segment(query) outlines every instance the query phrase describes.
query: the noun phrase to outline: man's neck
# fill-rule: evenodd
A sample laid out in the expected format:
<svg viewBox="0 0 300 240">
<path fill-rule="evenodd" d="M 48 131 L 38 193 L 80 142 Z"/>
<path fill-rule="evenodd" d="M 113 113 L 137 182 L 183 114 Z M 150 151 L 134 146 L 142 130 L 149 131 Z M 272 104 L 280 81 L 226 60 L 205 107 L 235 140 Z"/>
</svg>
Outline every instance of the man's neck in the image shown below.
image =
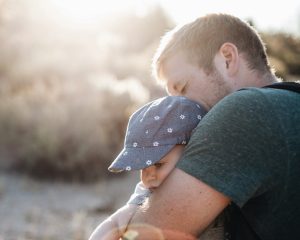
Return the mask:
<svg viewBox="0 0 300 240">
<path fill-rule="evenodd" d="M 281 79 L 276 77 L 274 73 L 270 72 L 272 73 L 268 72 L 270 73 L 266 73 L 260 76 L 260 86 L 258 87 L 261 87 L 275 83 L 280 82 L 283 80 Z"/>
<path fill-rule="evenodd" d="M 273 73 L 267 73 L 263 74 L 255 72 L 251 72 L 248 76 L 249 77 L 244 77 L 244 80 L 236 90 L 247 87 L 261 87 L 272 84 L 278 82 L 282 81 L 276 77 Z"/>
</svg>

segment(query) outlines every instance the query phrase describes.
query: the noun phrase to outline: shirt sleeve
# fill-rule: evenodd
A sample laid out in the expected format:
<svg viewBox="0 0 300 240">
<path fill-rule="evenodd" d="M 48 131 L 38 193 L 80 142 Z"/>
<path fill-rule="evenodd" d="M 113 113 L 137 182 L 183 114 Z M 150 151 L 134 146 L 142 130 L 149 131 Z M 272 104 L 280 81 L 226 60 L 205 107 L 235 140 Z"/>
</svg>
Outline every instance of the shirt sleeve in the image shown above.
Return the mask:
<svg viewBox="0 0 300 240">
<path fill-rule="evenodd" d="M 145 188 L 145 187 L 142 182 L 140 182 L 136 185 L 134 193 L 130 196 L 130 198 L 127 203 L 128 204 L 138 205 L 142 205 L 145 201 L 150 195 L 151 193 L 149 189 Z"/>
<path fill-rule="evenodd" d="M 251 198 L 264 192 L 273 185 L 277 184 L 276 176 L 280 174 L 282 166 L 282 160 L 285 156 L 280 156 L 281 150 L 285 145 L 282 139 L 279 122 L 277 121 L 276 114 L 270 107 L 266 98 L 256 90 L 243 90 L 228 96 L 221 101 L 204 117 L 195 130 L 184 152 L 182 159 L 178 162 L 177 167 L 189 174 L 206 183 L 218 191 L 229 197 L 231 200 L 241 207 Z"/>
</svg>

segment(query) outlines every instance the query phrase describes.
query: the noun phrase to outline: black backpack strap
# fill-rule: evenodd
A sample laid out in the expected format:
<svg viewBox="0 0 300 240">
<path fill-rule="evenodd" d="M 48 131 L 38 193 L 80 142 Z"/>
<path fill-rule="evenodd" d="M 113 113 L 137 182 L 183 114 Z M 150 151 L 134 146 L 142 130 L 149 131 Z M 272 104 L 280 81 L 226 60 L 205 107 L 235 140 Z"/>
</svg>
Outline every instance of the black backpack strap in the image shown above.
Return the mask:
<svg viewBox="0 0 300 240">
<path fill-rule="evenodd" d="M 278 82 L 280 83 L 276 83 L 262 87 L 265 88 L 269 88 L 280 89 L 292 91 L 299 93 L 300 93 L 300 83 L 296 82 Z"/>
<path fill-rule="evenodd" d="M 244 216 L 241 210 L 238 206 L 233 203 L 231 203 L 224 211 L 225 220 L 224 221 L 224 239 L 227 240 L 261 240 L 261 239 L 256 233 L 250 225 Z"/>
</svg>

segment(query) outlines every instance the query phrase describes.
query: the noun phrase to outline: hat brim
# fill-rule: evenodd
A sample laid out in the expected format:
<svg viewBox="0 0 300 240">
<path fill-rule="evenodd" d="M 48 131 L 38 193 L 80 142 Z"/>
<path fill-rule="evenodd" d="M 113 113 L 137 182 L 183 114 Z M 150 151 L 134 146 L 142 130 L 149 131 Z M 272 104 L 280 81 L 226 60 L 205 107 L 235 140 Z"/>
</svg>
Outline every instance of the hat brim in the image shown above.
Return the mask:
<svg viewBox="0 0 300 240">
<path fill-rule="evenodd" d="M 132 147 L 128 148 L 125 147 L 116 158 L 109 167 L 108 170 L 112 172 L 121 172 L 125 170 L 129 171 L 132 170 L 140 170 L 148 167 L 156 163 L 162 159 L 175 145 L 162 145 L 164 146 L 146 147 Z"/>
</svg>

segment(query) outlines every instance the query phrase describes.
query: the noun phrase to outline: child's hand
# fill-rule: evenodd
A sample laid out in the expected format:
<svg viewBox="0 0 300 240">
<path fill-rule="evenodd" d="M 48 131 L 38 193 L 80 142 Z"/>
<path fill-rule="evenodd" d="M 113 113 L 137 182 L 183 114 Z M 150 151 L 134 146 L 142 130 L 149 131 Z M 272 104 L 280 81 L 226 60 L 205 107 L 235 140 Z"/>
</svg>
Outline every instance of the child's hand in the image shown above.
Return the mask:
<svg viewBox="0 0 300 240">
<path fill-rule="evenodd" d="M 113 219 L 117 222 L 119 230 L 120 230 L 121 234 L 123 234 L 136 211 L 138 207 L 137 205 L 129 204 L 127 204 L 121 208 L 115 213 L 112 216 Z"/>
<path fill-rule="evenodd" d="M 90 237 L 89 240 L 119 240 L 125 232 L 128 225 L 132 217 L 136 211 L 137 207 L 136 205 L 128 204 L 118 210 L 112 215 L 100 224 L 94 231 Z"/>
</svg>

